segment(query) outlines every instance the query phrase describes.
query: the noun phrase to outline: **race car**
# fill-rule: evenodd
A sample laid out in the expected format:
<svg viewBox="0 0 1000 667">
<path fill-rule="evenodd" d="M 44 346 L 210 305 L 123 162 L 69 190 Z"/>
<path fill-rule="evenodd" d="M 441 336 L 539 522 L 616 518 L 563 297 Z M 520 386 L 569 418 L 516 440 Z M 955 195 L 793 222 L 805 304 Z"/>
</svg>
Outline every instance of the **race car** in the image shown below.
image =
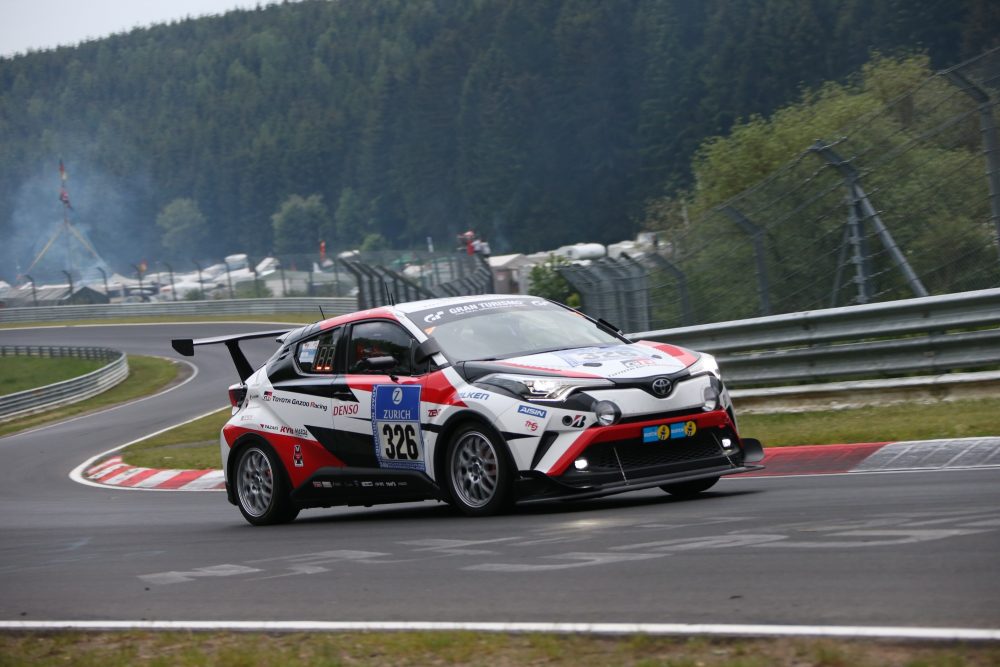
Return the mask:
<svg viewBox="0 0 1000 667">
<path fill-rule="evenodd" d="M 173 339 L 173 349 L 189 357 L 199 345 L 226 344 L 241 380 L 228 389 L 233 411 L 219 438 L 228 498 L 254 526 L 292 521 L 303 508 L 407 502 L 431 499 L 448 502 L 469 516 L 495 515 L 516 503 L 587 498 L 655 487 L 684 498 L 709 489 L 722 476 L 760 468 L 763 451 L 760 442 L 739 436 L 732 404 L 714 357 L 668 344 L 630 340 L 612 325 L 547 299 L 518 295 L 478 295 L 402 303 L 330 318 L 301 328 L 199 339 Z M 280 347 L 262 367 L 254 370 L 238 345 L 241 340 L 274 336 Z"/>
</svg>

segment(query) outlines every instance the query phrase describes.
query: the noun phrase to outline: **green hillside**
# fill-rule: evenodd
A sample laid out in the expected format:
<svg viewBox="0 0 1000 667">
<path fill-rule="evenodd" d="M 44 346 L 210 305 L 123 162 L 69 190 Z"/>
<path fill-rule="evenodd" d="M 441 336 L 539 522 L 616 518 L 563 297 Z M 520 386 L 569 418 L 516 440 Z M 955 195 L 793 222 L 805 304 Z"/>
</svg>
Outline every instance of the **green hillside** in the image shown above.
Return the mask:
<svg viewBox="0 0 1000 667">
<path fill-rule="evenodd" d="M 648 200 L 691 185 L 690 161 L 699 144 L 754 114 L 766 115 L 824 81 L 845 79 L 874 53 L 927 52 L 934 67 L 949 66 L 998 42 L 1000 16 L 990 0 L 716 0 L 674 2 L 642 0 L 305 0 L 148 28 L 55 50 L 0 60 L 0 277 L 10 280 L 34 255 L 60 217 L 58 160 L 65 159 L 74 220 L 113 263 L 208 258 L 239 250 L 258 256 L 275 250 L 272 217 L 293 194 L 317 204 L 318 230 L 302 232 L 302 247 L 314 248 L 322 238 L 333 251 L 356 247 L 370 234 L 381 234 L 394 248 L 422 247 L 430 235 L 442 249 L 463 229 L 475 228 L 491 241 L 494 252 L 539 250 L 579 240 L 611 242 L 634 234 Z M 193 200 L 197 214 L 180 235 L 155 222 L 178 199 Z"/>
</svg>

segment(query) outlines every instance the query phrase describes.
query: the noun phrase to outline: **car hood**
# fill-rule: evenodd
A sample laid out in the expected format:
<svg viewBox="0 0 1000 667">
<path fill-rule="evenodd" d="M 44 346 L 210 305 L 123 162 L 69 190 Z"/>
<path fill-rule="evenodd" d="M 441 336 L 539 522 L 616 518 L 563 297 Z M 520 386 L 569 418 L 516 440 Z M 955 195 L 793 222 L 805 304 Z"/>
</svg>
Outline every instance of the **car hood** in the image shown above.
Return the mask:
<svg viewBox="0 0 1000 667">
<path fill-rule="evenodd" d="M 656 375 L 668 375 L 681 371 L 696 361 L 699 355 L 689 350 L 669 345 L 642 341 L 638 343 L 596 347 L 575 348 L 522 356 L 490 362 L 491 371 L 540 373 L 574 377 L 596 377 L 614 380 L 644 378 Z"/>
</svg>

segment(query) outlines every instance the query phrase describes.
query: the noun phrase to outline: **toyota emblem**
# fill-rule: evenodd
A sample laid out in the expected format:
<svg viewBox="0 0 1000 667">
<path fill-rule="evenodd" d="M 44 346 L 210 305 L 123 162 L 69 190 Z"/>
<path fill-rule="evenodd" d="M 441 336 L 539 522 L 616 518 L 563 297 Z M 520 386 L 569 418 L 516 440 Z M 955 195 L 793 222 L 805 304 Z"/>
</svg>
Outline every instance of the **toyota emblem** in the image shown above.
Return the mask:
<svg viewBox="0 0 1000 667">
<path fill-rule="evenodd" d="M 661 397 L 666 396 L 671 390 L 671 382 L 666 378 L 661 377 L 654 380 L 651 386 L 654 394 Z"/>
</svg>

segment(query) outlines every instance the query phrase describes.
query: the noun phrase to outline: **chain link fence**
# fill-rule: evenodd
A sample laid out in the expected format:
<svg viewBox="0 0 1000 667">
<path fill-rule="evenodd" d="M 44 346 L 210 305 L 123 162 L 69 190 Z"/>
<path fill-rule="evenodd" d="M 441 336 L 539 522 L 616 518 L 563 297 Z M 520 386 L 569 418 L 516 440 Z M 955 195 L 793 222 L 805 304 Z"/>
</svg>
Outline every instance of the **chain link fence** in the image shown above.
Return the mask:
<svg viewBox="0 0 1000 667">
<path fill-rule="evenodd" d="M 957 67 L 940 72 L 834 135 L 803 147 L 799 155 L 754 186 L 677 231 L 661 234 L 659 246 L 631 257 L 607 258 L 582 266 L 560 268 L 560 272 L 580 293 L 585 311 L 632 331 L 655 329 L 995 287 L 1000 285 L 1000 146 L 997 135 L 1000 94 L 1000 48 Z"/>
<path fill-rule="evenodd" d="M 262 257 L 234 254 L 215 261 L 184 260 L 145 262 L 132 265 L 131 270 L 120 273 L 99 270 L 62 271 L 65 280 L 53 284 L 29 283 L 0 294 L 0 304 L 9 308 L 111 303 L 170 302 L 311 297 L 355 298 L 360 309 L 386 304 L 386 286 L 398 301 L 444 296 L 487 293 L 493 290 L 493 280 L 485 256 L 453 252 L 389 251 L 363 252 L 355 251 L 335 257 L 316 254 L 293 254 Z"/>
</svg>

